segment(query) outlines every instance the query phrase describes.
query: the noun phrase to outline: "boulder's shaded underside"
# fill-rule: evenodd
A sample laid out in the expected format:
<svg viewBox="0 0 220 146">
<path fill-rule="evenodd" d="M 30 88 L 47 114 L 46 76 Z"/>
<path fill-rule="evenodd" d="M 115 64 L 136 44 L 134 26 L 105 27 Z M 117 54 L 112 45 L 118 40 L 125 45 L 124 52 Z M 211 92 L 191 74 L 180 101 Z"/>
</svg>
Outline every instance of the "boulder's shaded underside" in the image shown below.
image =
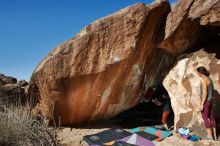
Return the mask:
<svg viewBox="0 0 220 146">
<path fill-rule="evenodd" d="M 40 101 L 36 107 L 42 109 L 44 114 L 48 115 L 53 111 L 56 121 L 60 118 L 63 125 L 73 125 L 85 124 L 93 121 L 109 119 L 119 113 L 136 105 L 138 101 L 145 93 L 148 87 L 160 84 L 168 73 L 164 83 L 172 99 L 172 104 L 175 114 L 175 125 L 177 126 L 201 124 L 201 118 L 198 112 L 194 108 L 199 104 L 197 92 L 199 78 L 191 75 L 191 68 L 203 65 L 211 70 L 211 76 L 215 81 L 216 91 L 220 92 L 219 83 L 219 52 L 220 14 L 220 0 L 182 0 L 171 10 L 169 3 L 165 1 L 156 2 L 149 5 L 141 4 L 137 4 L 126 8 L 106 17 L 96 21 L 89 25 L 73 38 L 54 49 L 37 67 L 32 76 L 29 94 Z M 211 63 L 207 64 L 206 59 Z M 206 51 L 201 51 L 204 47 Z M 217 53 L 216 56 L 211 53 Z M 174 65 L 174 69 L 170 70 Z"/>
</svg>

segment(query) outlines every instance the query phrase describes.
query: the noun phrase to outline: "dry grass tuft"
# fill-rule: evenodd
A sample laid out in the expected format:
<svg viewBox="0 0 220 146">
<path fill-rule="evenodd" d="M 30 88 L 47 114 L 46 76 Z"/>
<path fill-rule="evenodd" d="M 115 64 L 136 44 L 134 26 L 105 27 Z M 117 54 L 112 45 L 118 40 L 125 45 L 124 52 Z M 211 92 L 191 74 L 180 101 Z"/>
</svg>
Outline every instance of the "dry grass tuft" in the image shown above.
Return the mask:
<svg viewBox="0 0 220 146">
<path fill-rule="evenodd" d="M 39 115 L 38 116 L 34 116 L 31 114 L 31 110 L 30 106 L 26 105 L 27 106 L 7 106 L 2 103 L 0 103 L 0 145 L 9 146 L 13 145 L 14 146 L 29 146 L 35 145 L 39 146 L 41 145 L 56 146 L 58 143 L 57 136 L 58 130 L 59 128 L 54 127 L 49 129 L 46 119 Z"/>
</svg>

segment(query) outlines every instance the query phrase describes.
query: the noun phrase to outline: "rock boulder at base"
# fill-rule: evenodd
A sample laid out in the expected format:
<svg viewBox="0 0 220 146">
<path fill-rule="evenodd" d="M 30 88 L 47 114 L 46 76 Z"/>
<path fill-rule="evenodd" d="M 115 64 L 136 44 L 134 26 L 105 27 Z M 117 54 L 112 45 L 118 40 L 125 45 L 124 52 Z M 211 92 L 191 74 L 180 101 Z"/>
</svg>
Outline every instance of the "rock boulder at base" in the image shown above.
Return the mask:
<svg viewBox="0 0 220 146">
<path fill-rule="evenodd" d="M 32 76 L 31 80 L 30 91 L 29 93 L 39 101 L 37 108 L 41 108 L 45 115 L 49 115 L 53 111 L 56 120 L 61 119 L 62 125 L 76 125 L 83 124 L 98 120 L 108 119 L 123 111 L 132 107 L 137 104 L 138 99 L 147 88 L 156 82 L 161 82 L 162 76 L 161 72 L 165 72 L 168 68 L 173 59 L 164 52 L 156 47 L 163 38 L 163 33 L 165 26 L 164 22 L 167 15 L 170 11 L 170 4 L 166 1 L 160 1 L 150 5 L 138 4 L 123 9 L 114 14 L 96 21 L 89 25 L 73 38 L 54 49 L 49 54 L 37 67 Z M 144 82 L 147 87 L 142 91 Z"/>
<path fill-rule="evenodd" d="M 201 78 L 197 75 L 196 71 L 197 67 L 202 66 L 208 69 L 210 73 L 210 77 L 214 84 L 214 96 L 213 94 L 214 100 L 213 105 L 215 117 L 216 117 L 217 121 L 220 121 L 220 107 L 219 109 L 220 101 L 220 50 L 220 38 L 214 42 L 210 42 L 211 45 L 203 48 L 191 54 L 181 56 L 180 59 L 176 65 L 169 73 L 165 79 L 164 84 L 170 95 L 173 109 L 175 116 L 175 128 L 182 127 L 187 127 L 196 132 L 200 134 L 200 136 L 206 136 L 206 132 L 204 126 L 200 111 L 199 110 L 199 106 L 201 101 L 200 96 L 200 84 Z"/>
</svg>

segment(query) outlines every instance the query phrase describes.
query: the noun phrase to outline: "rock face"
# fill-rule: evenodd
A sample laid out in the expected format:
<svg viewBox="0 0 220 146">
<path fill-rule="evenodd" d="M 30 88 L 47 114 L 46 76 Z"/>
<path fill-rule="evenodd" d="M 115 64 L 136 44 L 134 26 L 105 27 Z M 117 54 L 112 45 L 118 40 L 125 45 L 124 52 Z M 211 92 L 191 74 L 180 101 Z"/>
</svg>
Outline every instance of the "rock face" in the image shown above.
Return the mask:
<svg viewBox="0 0 220 146">
<path fill-rule="evenodd" d="M 19 81 L 17 83 L 17 79 L 13 77 L 7 76 L 3 75 L 5 74 L 0 74 L 0 100 L 4 102 L 6 102 L 10 104 L 22 104 L 26 102 L 26 100 L 28 92 L 28 82 L 24 81 L 25 80 Z"/>
<path fill-rule="evenodd" d="M 180 0 L 173 9 L 171 13 L 168 15 L 166 23 L 165 36 L 165 40 L 160 43 L 159 47 L 164 49 L 175 55 L 179 55 L 193 46 L 204 36 L 206 40 L 208 35 L 204 35 L 204 32 L 207 32 L 216 34 L 220 33 L 220 11 L 219 7 L 220 5 L 220 1 L 218 0 Z"/>
<path fill-rule="evenodd" d="M 172 69 L 164 80 L 164 84 L 166 88 L 169 92 L 171 99 L 173 110 L 175 114 L 175 125 L 177 128 L 182 126 L 187 127 L 197 132 L 202 136 L 205 136 L 206 132 L 204 130 L 204 126 L 203 121 L 201 117 L 201 113 L 199 111 L 199 106 L 201 101 L 199 93 L 200 89 L 200 84 L 199 86 L 201 80 L 198 76 L 195 71 L 197 67 L 202 66 L 206 67 L 211 73 L 210 77 L 213 81 L 215 89 L 215 95 L 214 93 L 215 100 L 214 105 L 216 117 L 219 121 L 220 119 L 219 115 L 220 109 L 215 106 L 220 104 L 220 94 L 219 96 L 220 90 L 220 60 L 216 58 L 214 54 L 208 54 L 205 50 L 201 50 L 191 54 L 192 56 L 185 58 L 178 62 L 176 66 Z"/>
<path fill-rule="evenodd" d="M 42 109 L 47 116 L 53 109 L 56 120 L 60 117 L 62 125 L 73 125 L 84 124 L 93 121 L 103 119 L 108 119 L 125 110 L 132 107 L 137 104 L 138 99 L 147 88 L 157 82 L 161 82 L 162 77 L 160 72 L 166 70 L 174 59 L 156 47 L 162 39 L 165 19 L 170 10 L 169 2 L 161 1 L 151 5 L 137 4 L 124 9 L 114 14 L 98 20 L 84 28 L 77 36 L 54 49 L 37 67 L 32 76 L 31 81 L 30 94 L 39 100 L 38 107 Z M 143 91 L 143 83 L 145 87 Z"/>
<path fill-rule="evenodd" d="M 205 136 L 206 134 L 200 112 L 198 112 L 198 106 L 200 102 L 199 91 L 199 83 L 201 79 L 198 77 L 193 69 L 195 69 L 200 66 L 205 66 L 209 70 L 211 74 L 210 76 L 214 82 L 215 90 L 215 95 L 216 105 L 220 105 L 220 95 L 219 97 L 220 89 L 220 64 L 219 60 L 220 53 L 219 49 L 220 45 L 220 39 L 219 35 L 220 31 L 220 22 L 219 24 L 220 16 L 220 0 L 181 0 L 174 8 L 168 16 L 166 24 L 165 37 L 164 41 L 161 42 L 159 46 L 164 49 L 176 56 L 178 61 L 174 67 L 169 73 L 165 80 L 164 79 L 164 84 L 168 91 L 171 98 L 172 105 L 175 115 L 175 124 L 176 128 L 183 126 L 190 128 L 195 131 L 199 133 L 201 136 Z M 219 109 L 215 108 L 216 113 L 220 113 Z M 218 120 L 219 118 L 219 114 L 216 114 Z"/>
</svg>

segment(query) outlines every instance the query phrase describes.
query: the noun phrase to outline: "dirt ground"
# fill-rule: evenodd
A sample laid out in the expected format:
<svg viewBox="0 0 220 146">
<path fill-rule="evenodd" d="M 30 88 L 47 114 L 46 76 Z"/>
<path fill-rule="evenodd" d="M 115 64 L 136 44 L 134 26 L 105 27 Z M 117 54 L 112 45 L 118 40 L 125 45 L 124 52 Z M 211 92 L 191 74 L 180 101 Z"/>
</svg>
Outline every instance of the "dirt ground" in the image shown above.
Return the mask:
<svg viewBox="0 0 220 146">
<path fill-rule="evenodd" d="M 88 144 L 84 141 L 83 140 L 83 136 L 88 135 L 95 134 L 103 131 L 108 129 L 110 128 L 87 128 L 82 129 L 72 128 L 61 128 L 60 132 L 58 134 L 58 138 L 60 142 L 61 146 L 88 146 Z M 175 142 L 175 146 L 214 146 L 220 146 L 220 136 L 218 142 L 214 141 L 204 141 L 204 140 L 197 142 L 192 142 L 183 138 L 181 138 L 176 136 L 172 136 L 162 141 L 157 144 L 159 146 L 172 146 Z M 125 130 L 127 130 L 126 128 Z"/>
<path fill-rule="evenodd" d="M 60 142 L 61 145 L 64 146 L 88 146 L 86 142 L 83 141 L 83 136 L 88 135 L 94 134 L 100 132 L 101 132 L 108 129 L 109 128 L 95 129 L 77 129 L 73 128 L 75 129 L 69 128 L 63 128 L 63 130 L 62 128 L 58 134 L 58 138 Z"/>
</svg>

